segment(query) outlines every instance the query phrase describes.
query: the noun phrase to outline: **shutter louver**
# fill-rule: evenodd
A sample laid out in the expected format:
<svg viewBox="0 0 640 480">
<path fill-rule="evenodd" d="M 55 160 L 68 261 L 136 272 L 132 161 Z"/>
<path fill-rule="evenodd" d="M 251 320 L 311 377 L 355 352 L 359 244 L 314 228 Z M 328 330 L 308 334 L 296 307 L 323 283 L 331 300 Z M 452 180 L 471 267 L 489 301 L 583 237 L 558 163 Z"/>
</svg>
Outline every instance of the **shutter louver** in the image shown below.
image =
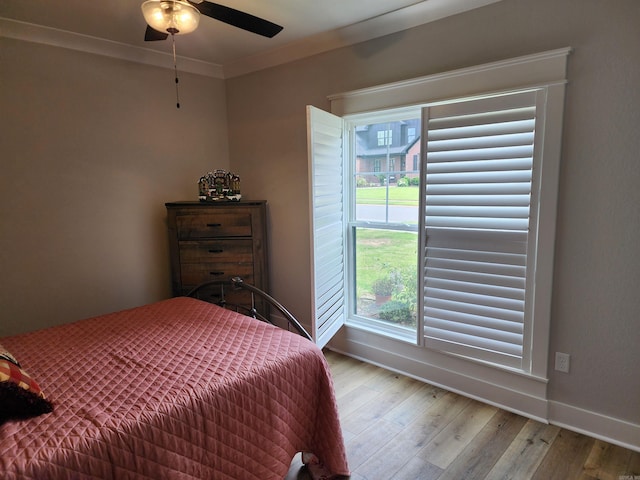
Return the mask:
<svg viewBox="0 0 640 480">
<path fill-rule="evenodd" d="M 312 262 L 312 297 L 313 304 L 312 335 L 316 344 L 321 348 L 326 344 L 344 322 L 344 226 L 342 152 L 342 119 L 313 107 L 308 107 L 308 142 L 309 154 Z"/>
<path fill-rule="evenodd" d="M 527 255 L 535 129 L 535 91 L 431 107 L 427 110 L 425 211 L 426 245 L 424 272 L 424 333 L 426 346 L 516 368 L 522 365 L 525 312 L 525 289 L 527 270 Z"/>
</svg>

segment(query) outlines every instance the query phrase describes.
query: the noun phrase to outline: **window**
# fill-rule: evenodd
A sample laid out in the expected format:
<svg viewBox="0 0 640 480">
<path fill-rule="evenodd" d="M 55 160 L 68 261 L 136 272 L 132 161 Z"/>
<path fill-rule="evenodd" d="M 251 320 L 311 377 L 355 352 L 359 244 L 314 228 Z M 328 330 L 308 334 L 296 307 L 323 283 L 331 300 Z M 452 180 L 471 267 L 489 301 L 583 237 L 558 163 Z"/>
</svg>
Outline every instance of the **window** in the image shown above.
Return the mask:
<svg viewBox="0 0 640 480">
<path fill-rule="evenodd" d="M 407 127 L 407 143 L 411 143 L 417 138 L 417 134 L 416 133 L 417 129 L 414 127 Z"/>
<path fill-rule="evenodd" d="M 406 150 L 412 146 L 408 142 L 380 149 L 377 143 L 373 143 L 361 132 L 371 130 L 383 132 L 401 131 L 407 124 L 420 125 L 420 109 L 414 109 L 412 118 L 396 119 L 387 115 L 385 122 L 377 122 L 375 116 L 358 119 L 349 124 L 349 138 L 353 139 L 350 157 L 346 165 L 350 179 L 345 188 L 354 193 L 347 218 L 349 242 L 348 255 L 348 269 L 352 273 L 350 315 L 352 320 L 400 338 L 414 340 L 417 323 L 417 296 L 419 187 L 399 177 L 404 174 Z M 363 163 L 361 159 L 376 155 L 383 168 L 378 179 L 359 168 Z M 397 162 L 400 170 L 395 170 Z"/>
<path fill-rule="evenodd" d="M 331 201 L 332 216 L 340 208 L 342 285 L 344 295 L 334 305 L 340 312 L 334 332 L 343 324 L 360 328 L 380 326 L 380 319 L 365 312 L 359 302 L 371 283 L 358 269 L 370 254 L 358 249 L 366 242 L 380 242 L 381 235 L 400 245 L 400 234 L 415 235 L 416 261 L 417 318 L 414 324 L 379 328 L 379 334 L 407 341 L 406 329 L 413 331 L 413 344 L 429 351 L 451 353 L 463 361 L 469 360 L 525 373 L 539 379 L 546 376 L 557 183 L 567 50 L 565 49 L 331 97 L 333 111 L 345 117 L 331 116 L 343 132 L 336 142 L 342 145 L 340 166 L 333 171 L 340 175 L 341 202 Z M 391 185 L 384 186 L 383 217 L 367 218 L 361 207 L 362 172 L 357 171 L 358 145 L 356 140 L 360 131 L 379 130 L 376 139 L 379 148 L 380 133 L 394 131 L 396 122 L 418 121 L 421 152 L 400 152 L 388 147 L 380 172 L 391 179 L 397 161 L 407 154 L 420 156 L 417 221 L 400 221 L 394 212 Z M 325 206 L 312 178 L 312 212 L 314 255 L 327 255 L 315 230 L 320 226 Z M 398 344 L 398 354 L 405 358 L 409 351 Z M 314 295 L 319 299 L 324 293 L 314 287 Z M 310 148 L 310 166 L 316 161 Z M 379 274 L 393 269 L 377 268 Z M 395 104 L 412 106 L 393 109 Z M 412 281 L 404 278 L 403 287 Z"/>
<path fill-rule="evenodd" d="M 380 146 L 387 146 L 392 144 L 392 130 L 383 130 L 377 132 L 377 145 Z"/>
</svg>

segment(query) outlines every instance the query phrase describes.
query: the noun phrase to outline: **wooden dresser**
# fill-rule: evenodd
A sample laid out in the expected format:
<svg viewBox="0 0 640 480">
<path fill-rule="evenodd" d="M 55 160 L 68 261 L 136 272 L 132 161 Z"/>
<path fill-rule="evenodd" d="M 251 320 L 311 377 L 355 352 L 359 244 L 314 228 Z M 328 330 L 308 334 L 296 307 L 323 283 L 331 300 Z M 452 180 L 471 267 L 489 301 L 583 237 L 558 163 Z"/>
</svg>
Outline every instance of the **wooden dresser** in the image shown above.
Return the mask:
<svg viewBox="0 0 640 480">
<path fill-rule="evenodd" d="M 268 292 L 267 236 L 266 231 L 266 201 L 251 201 L 208 203 L 196 201 L 167 202 L 168 223 L 172 278 L 172 288 L 174 296 L 184 295 L 200 283 L 215 280 L 227 281 L 233 277 L 239 276 L 246 282 Z M 252 302 L 250 292 L 226 289 L 225 298 L 228 302 L 250 307 Z M 207 290 L 200 298 L 216 303 L 219 299 L 219 288 Z M 261 306 L 257 305 L 259 311 L 268 311 Z"/>
</svg>

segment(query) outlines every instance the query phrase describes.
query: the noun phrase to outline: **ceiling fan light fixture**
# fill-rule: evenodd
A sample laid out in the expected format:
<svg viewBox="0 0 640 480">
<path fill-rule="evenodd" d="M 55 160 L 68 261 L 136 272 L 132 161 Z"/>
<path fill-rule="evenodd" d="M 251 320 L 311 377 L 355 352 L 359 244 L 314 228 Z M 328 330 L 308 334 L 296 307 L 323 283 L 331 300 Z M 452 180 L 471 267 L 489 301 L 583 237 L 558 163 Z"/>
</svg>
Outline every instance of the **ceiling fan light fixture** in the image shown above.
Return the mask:
<svg viewBox="0 0 640 480">
<path fill-rule="evenodd" d="M 183 0 L 147 0 L 141 6 L 144 18 L 148 25 L 159 32 L 167 32 L 171 34 L 185 34 L 193 32 L 199 25 L 200 12 L 193 5 Z"/>
</svg>

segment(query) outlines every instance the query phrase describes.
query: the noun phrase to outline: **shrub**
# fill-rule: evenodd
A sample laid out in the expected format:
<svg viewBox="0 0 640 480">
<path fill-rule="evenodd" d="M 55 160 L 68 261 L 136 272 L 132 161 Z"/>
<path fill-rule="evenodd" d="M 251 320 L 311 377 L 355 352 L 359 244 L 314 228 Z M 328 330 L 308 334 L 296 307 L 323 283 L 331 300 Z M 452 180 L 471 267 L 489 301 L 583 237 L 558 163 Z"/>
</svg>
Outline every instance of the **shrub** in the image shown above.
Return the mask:
<svg viewBox="0 0 640 480">
<path fill-rule="evenodd" d="M 412 311 L 416 311 L 417 307 L 417 270 L 414 268 L 406 268 L 404 269 L 397 269 L 393 271 L 391 277 L 395 285 L 399 286 L 394 293 L 393 299 L 398 301 L 408 306 Z"/>
<path fill-rule="evenodd" d="M 389 277 L 380 277 L 373 282 L 372 287 L 373 293 L 380 296 L 389 296 L 393 294 L 396 288 L 396 283 Z"/>
<path fill-rule="evenodd" d="M 392 323 L 409 324 L 413 322 L 413 314 L 409 305 L 400 301 L 392 300 L 383 304 L 378 314 L 381 319 Z"/>
<path fill-rule="evenodd" d="M 398 179 L 397 184 L 398 187 L 405 187 L 409 186 L 409 179 L 405 177 Z"/>
</svg>

